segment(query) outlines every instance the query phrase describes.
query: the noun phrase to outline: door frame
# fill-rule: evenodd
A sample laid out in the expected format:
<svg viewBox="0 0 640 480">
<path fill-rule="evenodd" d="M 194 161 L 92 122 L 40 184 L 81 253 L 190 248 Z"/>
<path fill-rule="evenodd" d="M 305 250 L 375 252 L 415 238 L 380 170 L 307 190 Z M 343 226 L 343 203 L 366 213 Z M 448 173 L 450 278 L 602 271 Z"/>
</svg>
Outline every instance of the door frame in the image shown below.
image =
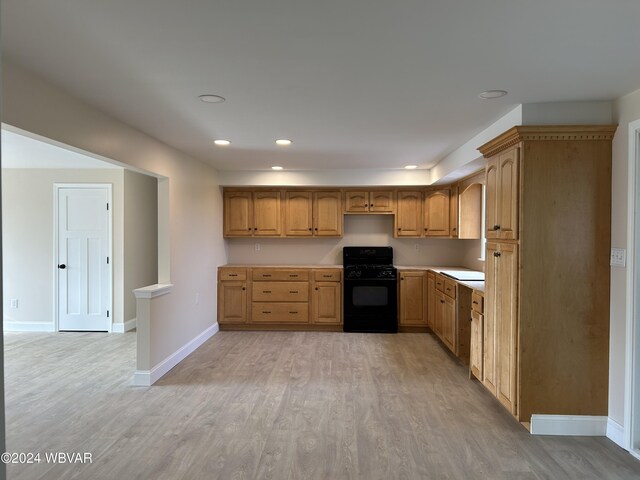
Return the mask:
<svg viewBox="0 0 640 480">
<path fill-rule="evenodd" d="M 640 173 L 640 119 L 629 123 L 628 203 L 627 240 L 626 304 L 625 374 L 623 445 L 633 455 L 640 459 L 640 449 L 633 446 L 640 441 L 640 325 L 639 319 L 640 297 L 636 294 L 640 284 L 640 200 L 636 196 L 640 191 L 640 182 L 638 177 Z"/>
<path fill-rule="evenodd" d="M 54 246 L 54 261 L 52 266 L 54 279 L 53 283 L 54 293 L 54 331 L 59 333 L 59 299 L 58 270 L 57 265 L 59 241 L 58 215 L 59 201 L 59 191 L 63 188 L 96 188 L 107 189 L 107 199 L 110 207 L 108 211 L 108 244 L 107 249 L 110 260 L 108 270 L 109 279 L 108 286 L 109 301 L 108 306 L 111 313 L 107 327 L 107 333 L 111 333 L 113 326 L 113 224 L 113 206 L 112 195 L 113 185 L 110 183 L 59 183 L 55 182 L 53 190 L 54 200 L 53 224 Z"/>
</svg>

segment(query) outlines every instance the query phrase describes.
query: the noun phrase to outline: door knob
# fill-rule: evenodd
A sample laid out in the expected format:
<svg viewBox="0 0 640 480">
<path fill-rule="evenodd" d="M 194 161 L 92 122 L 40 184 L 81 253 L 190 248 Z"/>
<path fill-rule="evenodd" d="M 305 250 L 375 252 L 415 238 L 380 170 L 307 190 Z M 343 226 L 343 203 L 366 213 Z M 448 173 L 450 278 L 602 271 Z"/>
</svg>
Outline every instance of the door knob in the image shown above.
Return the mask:
<svg viewBox="0 0 640 480">
<path fill-rule="evenodd" d="M 59 264 L 58 267 L 60 269 L 66 269 L 66 265 L 64 264 Z"/>
</svg>

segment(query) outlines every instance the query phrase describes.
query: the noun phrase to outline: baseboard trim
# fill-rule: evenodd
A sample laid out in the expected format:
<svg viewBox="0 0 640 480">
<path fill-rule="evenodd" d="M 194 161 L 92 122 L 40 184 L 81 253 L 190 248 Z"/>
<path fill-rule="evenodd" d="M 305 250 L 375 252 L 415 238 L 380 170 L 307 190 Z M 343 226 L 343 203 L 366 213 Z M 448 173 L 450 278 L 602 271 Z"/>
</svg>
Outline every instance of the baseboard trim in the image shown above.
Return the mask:
<svg viewBox="0 0 640 480">
<path fill-rule="evenodd" d="M 568 415 L 545 415 L 535 414 L 531 416 L 531 429 L 530 431 L 532 435 L 556 435 L 560 436 L 564 435 L 573 436 L 605 436 L 607 429 L 607 423 L 608 417 L 604 416 Z"/>
<path fill-rule="evenodd" d="M 3 328 L 5 332 L 55 332 L 55 325 L 50 322 L 26 322 L 8 321 L 3 322 Z"/>
<path fill-rule="evenodd" d="M 623 426 L 618 423 L 610 418 L 608 418 L 606 428 L 606 436 L 615 443 L 624 449 L 628 448 L 624 445 L 624 430 Z"/>
<path fill-rule="evenodd" d="M 151 386 L 174 367 L 192 353 L 207 340 L 216 334 L 219 330 L 219 326 L 217 322 L 211 326 L 175 352 L 148 371 L 136 370 L 134 373 L 133 386 Z"/>
<path fill-rule="evenodd" d="M 138 319 L 134 318 L 124 323 L 113 323 L 112 326 L 112 332 L 115 333 L 124 333 L 132 330 L 136 328 L 136 324 L 137 320 Z"/>
</svg>

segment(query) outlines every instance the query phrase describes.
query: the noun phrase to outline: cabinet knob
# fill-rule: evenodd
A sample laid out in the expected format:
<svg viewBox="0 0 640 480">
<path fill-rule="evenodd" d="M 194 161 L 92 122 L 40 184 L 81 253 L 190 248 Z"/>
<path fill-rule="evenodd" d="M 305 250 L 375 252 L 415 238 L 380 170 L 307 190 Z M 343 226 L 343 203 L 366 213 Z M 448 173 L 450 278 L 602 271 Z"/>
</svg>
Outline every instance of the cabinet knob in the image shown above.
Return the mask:
<svg viewBox="0 0 640 480">
<path fill-rule="evenodd" d="M 312 231 L 312 228 L 307 229 L 310 231 Z"/>
<path fill-rule="evenodd" d="M 253 229 L 250 227 L 249 226 L 248 231 L 251 231 Z"/>
<path fill-rule="evenodd" d="M 494 225 L 493 228 L 494 231 L 500 230 L 500 225 Z"/>
<path fill-rule="evenodd" d="M 254 227 L 254 231 L 258 230 L 257 229 L 257 227 Z"/>
<path fill-rule="evenodd" d="M 318 287 L 315 287 L 316 292 L 318 289 Z"/>
<path fill-rule="evenodd" d="M 371 204 L 368 206 L 373 207 L 374 207 L 374 204 Z"/>
<path fill-rule="evenodd" d="M 370 205 L 366 204 L 365 203 L 364 207 L 368 207 Z"/>
<path fill-rule="evenodd" d="M 246 291 L 246 287 L 242 287 L 243 292 L 245 289 Z"/>
<path fill-rule="evenodd" d="M 316 226 L 315 231 L 318 231 L 318 228 Z"/>
<path fill-rule="evenodd" d="M 440 300 L 440 303 L 445 303 L 445 301 L 444 300 Z"/>
<path fill-rule="evenodd" d="M 404 277 L 401 277 L 401 280 L 404 280 Z"/>
<path fill-rule="evenodd" d="M 501 253 L 499 252 L 494 252 L 494 257 L 500 257 L 501 255 Z"/>
<path fill-rule="evenodd" d="M 424 231 L 428 231 L 428 228 L 424 228 Z"/>
<path fill-rule="evenodd" d="M 400 227 L 396 230 L 401 231 L 402 229 Z"/>
</svg>

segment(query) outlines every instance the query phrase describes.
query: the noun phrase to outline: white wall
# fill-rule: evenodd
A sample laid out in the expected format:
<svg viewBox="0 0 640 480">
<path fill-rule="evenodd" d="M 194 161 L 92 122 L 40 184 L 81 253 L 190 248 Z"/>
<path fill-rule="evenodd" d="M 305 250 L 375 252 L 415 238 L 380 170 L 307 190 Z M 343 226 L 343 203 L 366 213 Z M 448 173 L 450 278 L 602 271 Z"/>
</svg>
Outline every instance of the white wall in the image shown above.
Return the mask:
<svg viewBox="0 0 640 480">
<path fill-rule="evenodd" d="M 132 290 L 157 283 L 158 279 L 158 185 L 157 178 L 124 169 L 124 217 L 123 221 L 124 259 L 124 313 L 123 320 L 127 322 L 136 318 L 136 300 Z"/>
<path fill-rule="evenodd" d="M 618 123 L 618 129 L 615 135 L 613 144 L 612 193 L 612 247 L 627 248 L 628 175 L 628 163 L 629 159 L 628 146 L 628 131 L 630 122 L 640 119 L 640 90 L 616 100 L 614 108 L 614 123 Z M 626 318 L 625 305 L 627 300 L 626 295 L 626 268 L 611 268 L 611 303 L 609 383 L 609 418 L 624 426 L 625 366 Z"/>
<path fill-rule="evenodd" d="M 81 170 L 59 169 L 3 169 L 2 174 L 3 269 L 4 287 L 3 297 L 5 330 L 32 328 L 36 330 L 53 330 L 55 321 L 54 274 L 54 183 L 107 183 L 112 185 L 113 207 L 112 215 L 113 227 L 113 322 L 123 322 L 123 169 L 97 169 Z M 9 302 L 13 298 L 18 299 L 18 309 L 12 309 Z"/>
<path fill-rule="evenodd" d="M 227 262 L 222 235 L 222 201 L 216 172 L 213 168 L 188 156 L 137 130 L 106 115 L 24 69 L 10 62 L 4 58 L 2 66 L 3 123 L 92 153 L 167 178 L 165 182 L 168 192 L 168 213 L 161 209 L 159 226 L 162 237 L 166 223 L 170 264 L 170 281 L 175 285 L 154 331 L 151 364 L 155 365 L 171 355 L 207 329 L 216 322 L 216 267 Z M 195 293 L 201 294 L 199 304 L 195 302 Z M 159 269 L 163 271 L 165 260 L 161 260 Z M 161 199 L 160 208 L 167 202 Z M 165 243 L 159 247 L 163 253 Z"/>
<path fill-rule="evenodd" d="M 469 246 L 469 240 L 438 239 L 401 239 L 393 238 L 393 215 L 345 215 L 343 238 L 279 239 L 256 238 L 250 239 L 227 239 L 227 247 L 229 263 L 274 264 L 325 264 L 342 265 L 342 247 L 347 246 L 392 246 L 394 250 L 394 264 L 399 265 L 459 266 Z M 260 250 L 256 251 L 255 247 L 256 243 L 260 244 Z"/>
</svg>

